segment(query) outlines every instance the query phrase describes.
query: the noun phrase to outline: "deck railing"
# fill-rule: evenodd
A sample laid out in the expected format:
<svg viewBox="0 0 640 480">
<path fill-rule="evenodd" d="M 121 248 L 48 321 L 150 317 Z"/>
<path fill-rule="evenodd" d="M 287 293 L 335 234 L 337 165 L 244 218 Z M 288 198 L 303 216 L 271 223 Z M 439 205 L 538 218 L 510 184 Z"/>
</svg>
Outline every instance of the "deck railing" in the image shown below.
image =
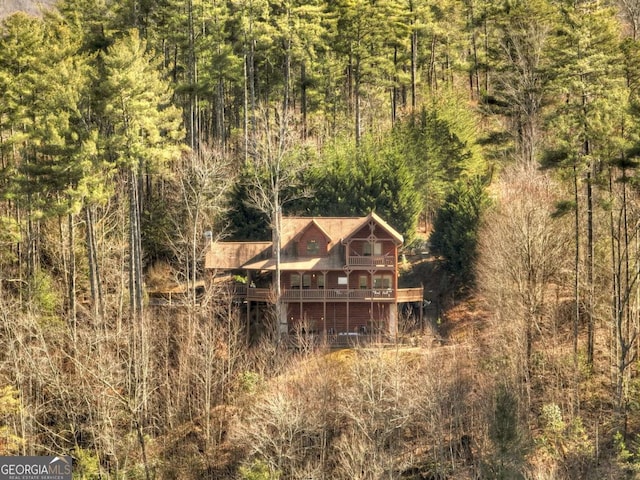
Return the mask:
<svg viewBox="0 0 640 480">
<path fill-rule="evenodd" d="M 347 266 L 366 266 L 389 267 L 395 267 L 395 258 L 392 256 L 347 256 Z"/>
<path fill-rule="evenodd" d="M 422 301 L 423 288 L 403 289 L 394 290 L 381 288 L 377 289 L 302 289 L 283 289 L 281 293 L 283 301 L 290 302 L 329 301 L 333 302 L 360 301 L 386 302 L 395 300 L 396 294 L 399 302 L 418 301 Z M 247 300 L 254 301 L 273 301 L 274 297 L 274 292 L 268 288 L 237 288 L 236 295 L 246 297 Z"/>
<path fill-rule="evenodd" d="M 419 302 L 423 301 L 423 294 L 424 290 L 421 286 L 416 288 L 401 288 L 397 290 L 397 302 Z"/>
<path fill-rule="evenodd" d="M 344 300 L 351 299 L 361 301 L 365 299 L 372 299 L 377 300 L 394 298 L 393 289 L 287 289 L 282 292 L 283 299 L 293 301 L 300 300 L 321 300 L 325 299 L 330 300 Z"/>
<path fill-rule="evenodd" d="M 315 348 L 323 346 L 334 348 L 354 347 L 373 344 L 388 345 L 396 343 L 397 339 L 385 333 L 368 333 L 342 332 L 335 334 L 320 332 L 312 332 L 314 333 L 303 334 L 289 333 L 285 337 L 292 348 L 303 349 Z"/>
</svg>

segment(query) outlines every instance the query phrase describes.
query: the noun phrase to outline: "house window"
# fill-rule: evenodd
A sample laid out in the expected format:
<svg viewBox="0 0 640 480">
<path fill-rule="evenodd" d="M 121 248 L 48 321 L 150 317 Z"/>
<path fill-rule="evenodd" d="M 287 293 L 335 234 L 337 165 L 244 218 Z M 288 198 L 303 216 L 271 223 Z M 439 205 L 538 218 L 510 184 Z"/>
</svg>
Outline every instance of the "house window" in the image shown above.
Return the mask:
<svg viewBox="0 0 640 480">
<path fill-rule="evenodd" d="M 306 248 L 306 254 L 311 256 L 312 255 L 318 255 L 320 251 L 319 241 L 312 239 L 307 241 Z"/>
<path fill-rule="evenodd" d="M 366 289 L 367 289 L 368 285 L 367 279 L 367 275 L 360 275 L 359 278 L 359 288 L 363 290 Z"/>
<path fill-rule="evenodd" d="M 309 289 L 311 286 L 311 274 L 304 274 L 302 278 L 302 285 L 303 289 Z"/>
<path fill-rule="evenodd" d="M 378 256 L 382 255 L 382 243 L 380 242 L 370 242 L 368 241 L 364 243 L 363 248 L 363 255 L 367 256 L 371 256 L 373 254 L 374 256 Z"/>
<path fill-rule="evenodd" d="M 391 283 L 392 277 L 389 275 L 375 275 L 373 279 L 373 288 L 378 289 L 391 289 L 392 281 Z"/>
<path fill-rule="evenodd" d="M 325 276 L 323 275 L 319 275 L 317 278 L 317 285 L 318 289 L 324 289 L 325 285 Z"/>
<path fill-rule="evenodd" d="M 300 281 L 301 279 L 299 274 L 291 274 L 291 288 L 300 288 Z"/>
</svg>

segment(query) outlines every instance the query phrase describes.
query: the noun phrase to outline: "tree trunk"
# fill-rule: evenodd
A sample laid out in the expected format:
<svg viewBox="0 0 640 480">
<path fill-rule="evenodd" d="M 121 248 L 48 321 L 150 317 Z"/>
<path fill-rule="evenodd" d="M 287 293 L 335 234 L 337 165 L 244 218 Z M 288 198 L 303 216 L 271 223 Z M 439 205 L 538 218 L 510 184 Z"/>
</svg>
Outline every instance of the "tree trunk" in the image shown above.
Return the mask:
<svg viewBox="0 0 640 480">
<path fill-rule="evenodd" d="M 617 332 L 616 323 L 619 313 L 620 305 L 619 301 L 621 297 L 620 294 L 619 255 L 619 232 L 616 233 L 615 221 L 613 208 L 611 208 L 609 218 L 610 223 L 611 257 L 612 279 L 611 306 L 613 314 L 613 320 L 610 331 L 611 337 L 610 354 L 611 366 L 616 363 L 617 355 Z M 613 206 L 614 202 L 614 192 L 613 187 L 614 183 L 613 176 L 613 172 L 609 168 L 609 191 L 610 201 Z M 611 379 L 612 386 L 615 383 L 615 378 L 612 372 Z"/>
<path fill-rule="evenodd" d="M 395 125 L 397 114 L 397 109 L 398 87 L 397 89 L 398 79 L 397 73 L 398 65 L 398 49 L 396 45 L 394 48 L 394 81 L 391 93 L 391 106 L 392 104 L 391 113 L 391 124 Z"/>
<path fill-rule="evenodd" d="M 103 319 L 104 311 L 100 275 L 95 237 L 95 228 L 93 214 L 91 206 L 85 206 L 85 220 L 86 236 L 87 252 L 89 272 L 89 279 L 92 302 L 92 315 L 94 321 Z"/>
<path fill-rule="evenodd" d="M 255 41 L 252 39 L 249 44 L 249 50 L 247 58 L 247 70 L 249 93 L 249 119 L 251 135 L 255 134 L 256 124 L 256 104 L 255 81 Z"/>
<path fill-rule="evenodd" d="M 195 150 L 196 146 L 195 119 L 196 114 L 195 99 L 196 80 L 195 77 L 195 38 L 193 14 L 193 0 L 187 0 L 188 26 L 188 64 L 187 68 L 188 72 L 189 94 L 189 112 L 188 133 L 189 143 L 192 150 Z"/>
<path fill-rule="evenodd" d="M 437 42 L 437 36 L 434 34 L 432 38 L 430 53 L 429 67 L 429 71 L 428 75 L 430 88 L 434 91 L 437 89 L 437 79 L 435 59 Z"/>
<path fill-rule="evenodd" d="M 588 169 L 586 181 L 587 195 L 587 273 L 588 295 L 588 303 L 587 347 L 587 363 L 590 368 L 593 368 L 594 360 L 594 290 L 594 235 L 593 212 L 593 198 L 592 175 L 592 161 Z"/>
<path fill-rule="evenodd" d="M 415 113 L 417 103 L 416 98 L 417 84 L 417 74 L 418 52 L 418 34 L 415 28 L 415 17 L 413 14 L 413 2 L 410 2 L 410 12 L 412 15 L 411 23 L 413 28 L 411 34 L 411 103 L 412 113 Z"/>
<path fill-rule="evenodd" d="M 249 93 L 248 58 L 246 54 L 245 55 L 243 65 L 244 89 L 244 160 L 246 164 L 249 157 Z"/>
<path fill-rule="evenodd" d="M 281 223 L 282 215 L 278 189 L 274 193 L 274 203 L 275 209 L 272 235 L 272 239 L 274 251 L 275 263 L 275 278 L 274 282 L 275 292 L 275 308 L 276 324 L 278 327 L 278 334 L 280 335 L 286 333 L 287 329 L 286 318 L 283 323 L 283 310 L 281 287 Z"/>
<path fill-rule="evenodd" d="M 579 283 L 580 265 L 580 261 L 579 216 L 579 200 L 578 187 L 577 166 L 574 162 L 573 171 L 573 178 L 574 200 L 575 205 L 574 214 L 574 235 L 575 239 L 574 276 L 574 313 L 573 336 L 574 366 L 577 367 L 578 347 L 579 324 L 580 318 L 580 288 Z"/>
<path fill-rule="evenodd" d="M 354 103 L 355 125 L 355 137 L 356 145 L 360 144 L 362 130 L 361 129 L 361 125 L 360 96 L 361 94 L 360 89 L 361 85 L 360 72 L 360 60 L 359 56 L 356 60 L 356 64 L 354 70 Z"/>
<path fill-rule="evenodd" d="M 307 87 L 306 68 L 306 64 L 303 60 L 301 67 L 301 104 L 302 126 L 302 130 L 301 135 L 303 140 L 307 138 Z"/>
<path fill-rule="evenodd" d="M 219 140 L 219 144 L 222 150 L 226 152 L 227 141 L 225 128 L 224 97 L 224 81 L 221 77 L 218 81 L 217 90 L 217 99 L 215 107 L 215 120 L 216 134 Z"/>
<path fill-rule="evenodd" d="M 578 180 L 578 173 L 575 161 L 573 166 L 574 200 L 575 204 L 574 215 L 574 227 L 575 247 L 574 270 L 574 293 L 575 301 L 574 305 L 575 309 L 574 315 L 573 334 L 573 341 L 574 395 L 573 404 L 574 412 L 578 411 L 580 403 L 579 382 L 579 363 L 578 348 L 581 298 L 580 285 L 580 221 L 579 197 Z"/>
<path fill-rule="evenodd" d="M 132 319 L 141 319 L 143 314 L 142 267 L 142 259 L 140 215 L 140 194 L 138 178 L 134 167 L 130 171 L 129 194 L 130 198 L 129 213 L 129 281 L 130 307 L 130 314 Z"/>
<path fill-rule="evenodd" d="M 76 290 L 76 269 L 75 246 L 75 237 L 74 214 L 69 212 L 68 217 L 68 247 L 69 251 L 68 264 L 68 299 L 69 303 L 68 308 L 69 321 L 71 325 L 74 342 L 75 345 L 77 322 L 77 313 Z"/>
<path fill-rule="evenodd" d="M 189 281 L 191 290 L 190 294 L 191 305 L 195 308 L 197 301 L 196 285 L 197 279 L 197 261 L 198 257 L 197 253 L 198 247 L 198 234 L 200 207 L 199 202 L 195 207 L 191 244 L 191 258 L 190 277 Z"/>
</svg>

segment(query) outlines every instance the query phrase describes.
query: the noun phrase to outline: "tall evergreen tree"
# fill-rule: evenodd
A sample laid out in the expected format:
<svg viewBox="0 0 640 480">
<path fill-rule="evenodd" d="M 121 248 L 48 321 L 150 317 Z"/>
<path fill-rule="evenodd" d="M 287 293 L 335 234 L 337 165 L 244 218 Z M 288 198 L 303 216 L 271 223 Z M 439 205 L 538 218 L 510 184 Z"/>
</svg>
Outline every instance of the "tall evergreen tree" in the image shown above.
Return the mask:
<svg viewBox="0 0 640 480">
<path fill-rule="evenodd" d="M 41 20 L 19 13 L 5 20 L 2 25 L 0 44 L 0 90 L 3 100 L 0 104 L 0 114 L 2 169 L 1 185 L 3 198 L 8 201 L 12 212 L 7 212 L 7 216 L 14 215 L 16 225 L 21 226 L 21 235 L 18 277 L 33 278 L 38 267 L 40 239 L 38 221 L 32 214 L 32 198 L 29 193 L 20 191 L 15 181 L 18 169 L 34 158 L 33 143 L 29 141 L 28 128 L 34 125 L 30 113 L 30 107 L 36 94 L 34 84 L 38 77 L 37 68 L 42 68 L 44 37 L 43 26 Z"/>
<path fill-rule="evenodd" d="M 346 88 L 349 108 L 354 122 L 354 139 L 358 144 L 364 133 L 365 103 L 369 93 L 373 94 L 374 86 L 389 85 L 389 79 L 393 77 L 393 51 L 386 48 L 388 35 L 395 35 L 397 13 L 392 7 L 392 1 L 371 2 L 367 0 L 342 0 L 332 5 L 331 14 L 335 16 L 336 25 L 331 43 L 333 49 L 341 55 L 344 71 L 343 88 Z"/>
<path fill-rule="evenodd" d="M 302 137 L 306 136 L 307 128 L 307 111 L 308 105 L 307 90 L 308 86 L 307 69 L 314 66 L 318 50 L 323 47 L 324 25 L 322 21 L 323 14 L 320 1 L 306 2 L 285 0 L 271 3 L 271 15 L 275 36 L 274 40 L 275 58 L 281 66 L 282 87 L 280 96 L 283 115 L 290 115 L 294 106 L 298 103 L 302 125 Z M 299 92 L 299 102 L 297 97 Z"/>
<path fill-rule="evenodd" d="M 596 2 L 582 1 L 578 2 L 558 2 L 562 12 L 562 26 L 552 44 L 552 53 L 555 59 L 554 68 L 553 90 L 561 98 L 551 120 L 551 126 L 557 134 L 556 150 L 564 152 L 565 166 L 570 169 L 574 185 L 574 192 L 576 253 L 574 290 L 576 303 L 575 320 L 577 329 L 582 293 L 580 289 L 580 260 L 582 256 L 580 240 L 580 203 L 579 191 L 582 185 L 585 189 L 586 243 L 584 254 L 586 266 L 586 304 L 589 317 L 587 336 L 587 357 L 589 365 L 593 364 L 594 344 L 594 253 L 596 238 L 594 219 L 596 177 L 602 170 L 609 144 L 616 134 L 609 128 L 615 124 L 603 119 L 614 118 L 623 84 L 620 67 L 618 34 L 618 27 L 615 11 Z"/>
<path fill-rule="evenodd" d="M 313 197 L 301 202 L 300 210 L 307 214 L 323 216 L 363 216 L 374 210 L 405 236 L 407 243 L 412 240 L 416 230 L 421 205 L 419 195 L 415 189 L 411 171 L 404 158 L 399 145 L 391 141 L 385 143 L 374 140 L 371 136 L 366 136 L 359 148 L 346 143 L 327 150 L 325 154 L 327 158 L 309 172 L 307 183 L 311 185 Z"/>
<path fill-rule="evenodd" d="M 498 23 L 498 40 L 491 52 L 498 74 L 494 83 L 494 89 L 491 93 L 487 92 L 486 104 L 495 112 L 505 115 L 508 120 L 507 130 L 514 143 L 514 157 L 528 164 L 537 160 L 542 142 L 542 122 L 544 95 L 548 86 L 550 74 L 547 45 L 549 41 L 554 20 L 549 3 L 545 0 L 533 2 L 516 2 L 503 10 Z"/>
<path fill-rule="evenodd" d="M 66 247 L 62 248 L 64 269 L 67 282 L 67 304 L 70 322 L 75 330 L 76 308 L 76 217 L 83 207 L 97 197 L 105 187 L 103 173 L 96 156 L 96 134 L 90 122 L 89 105 L 90 68 L 87 58 L 78 54 L 82 43 L 72 35 L 70 30 L 55 17 L 49 17 L 45 25 L 45 37 L 48 48 L 43 57 L 42 67 L 34 79 L 33 90 L 37 93 L 29 107 L 29 114 L 32 120 L 26 131 L 33 145 L 31 160 L 23 163 L 16 178 L 19 188 L 33 199 L 31 207 L 43 217 L 67 217 L 67 240 L 60 239 L 61 244 L 66 242 Z"/>
<path fill-rule="evenodd" d="M 482 212 L 486 208 L 488 201 L 484 183 L 479 177 L 466 182 L 460 180 L 445 200 L 444 204 L 438 211 L 434 223 L 430 241 L 433 253 L 444 258 L 445 267 L 458 287 L 472 287 L 475 280 L 475 263 L 477 256 L 477 249 L 478 231 Z"/>
<path fill-rule="evenodd" d="M 476 119 L 466 108 L 466 104 L 459 95 L 451 93 L 430 97 L 429 103 L 421 108 L 416 114 L 398 123 L 394 128 L 393 135 L 396 143 L 414 177 L 414 188 L 421 196 L 423 216 L 425 220 L 432 219 L 457 180 L 484 174 L 487 168 L 478 145 Z"/>
<path fill-rule="evenodd" d="M 180 127 L 180 112 L 171 103 L 171 94 L 166 83 L 161 78 L 158 69 L 158 63 L 146 49 L 146 42 L 141 39 L 134 29 L 125 37 L 115 42 L 102 57 L 102 81 L 100 89 L 104 99 L 101 109 L 104 147 L 109 159 L 126 175 L 129 200 L 129 226 L 130 230 L 129 247 L 129 270 L 131 313 L 134 317 L 142 313 L 142 269 L 143 263 L 141 218 L 144 207 L 145 193 L 149 193 L 151 175 L 161 173 L 169 161 L 176 158 L 179 153 L 183 133 Z"/>
</svg>

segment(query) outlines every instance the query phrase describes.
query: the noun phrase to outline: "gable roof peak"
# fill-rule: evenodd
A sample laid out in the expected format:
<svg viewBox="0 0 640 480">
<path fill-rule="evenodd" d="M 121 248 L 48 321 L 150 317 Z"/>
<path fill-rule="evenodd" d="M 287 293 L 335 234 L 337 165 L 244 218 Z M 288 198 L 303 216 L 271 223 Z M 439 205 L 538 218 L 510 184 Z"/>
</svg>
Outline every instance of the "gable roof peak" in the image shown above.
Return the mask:
<svg viewBox="0 0 640 480">
<path fill-rule="evenodd" d="M 373 211 L 371 211 L 367 218 L 375 222 L 379 225 L 385 230 L 401 245 L 404 241 L 403 236 L 389 224 Z"/>
<path fill-rule="evenodd" d="M 297 233 L 294 238 L 296 241 L 307 231 L 314 225 L 322 234 L 329 243 L 333 240 L 331 237 L 321 225 L 316 221 L 316 217 L 311 217 L 309 223 L 302 228 Z"/>
</svg>

